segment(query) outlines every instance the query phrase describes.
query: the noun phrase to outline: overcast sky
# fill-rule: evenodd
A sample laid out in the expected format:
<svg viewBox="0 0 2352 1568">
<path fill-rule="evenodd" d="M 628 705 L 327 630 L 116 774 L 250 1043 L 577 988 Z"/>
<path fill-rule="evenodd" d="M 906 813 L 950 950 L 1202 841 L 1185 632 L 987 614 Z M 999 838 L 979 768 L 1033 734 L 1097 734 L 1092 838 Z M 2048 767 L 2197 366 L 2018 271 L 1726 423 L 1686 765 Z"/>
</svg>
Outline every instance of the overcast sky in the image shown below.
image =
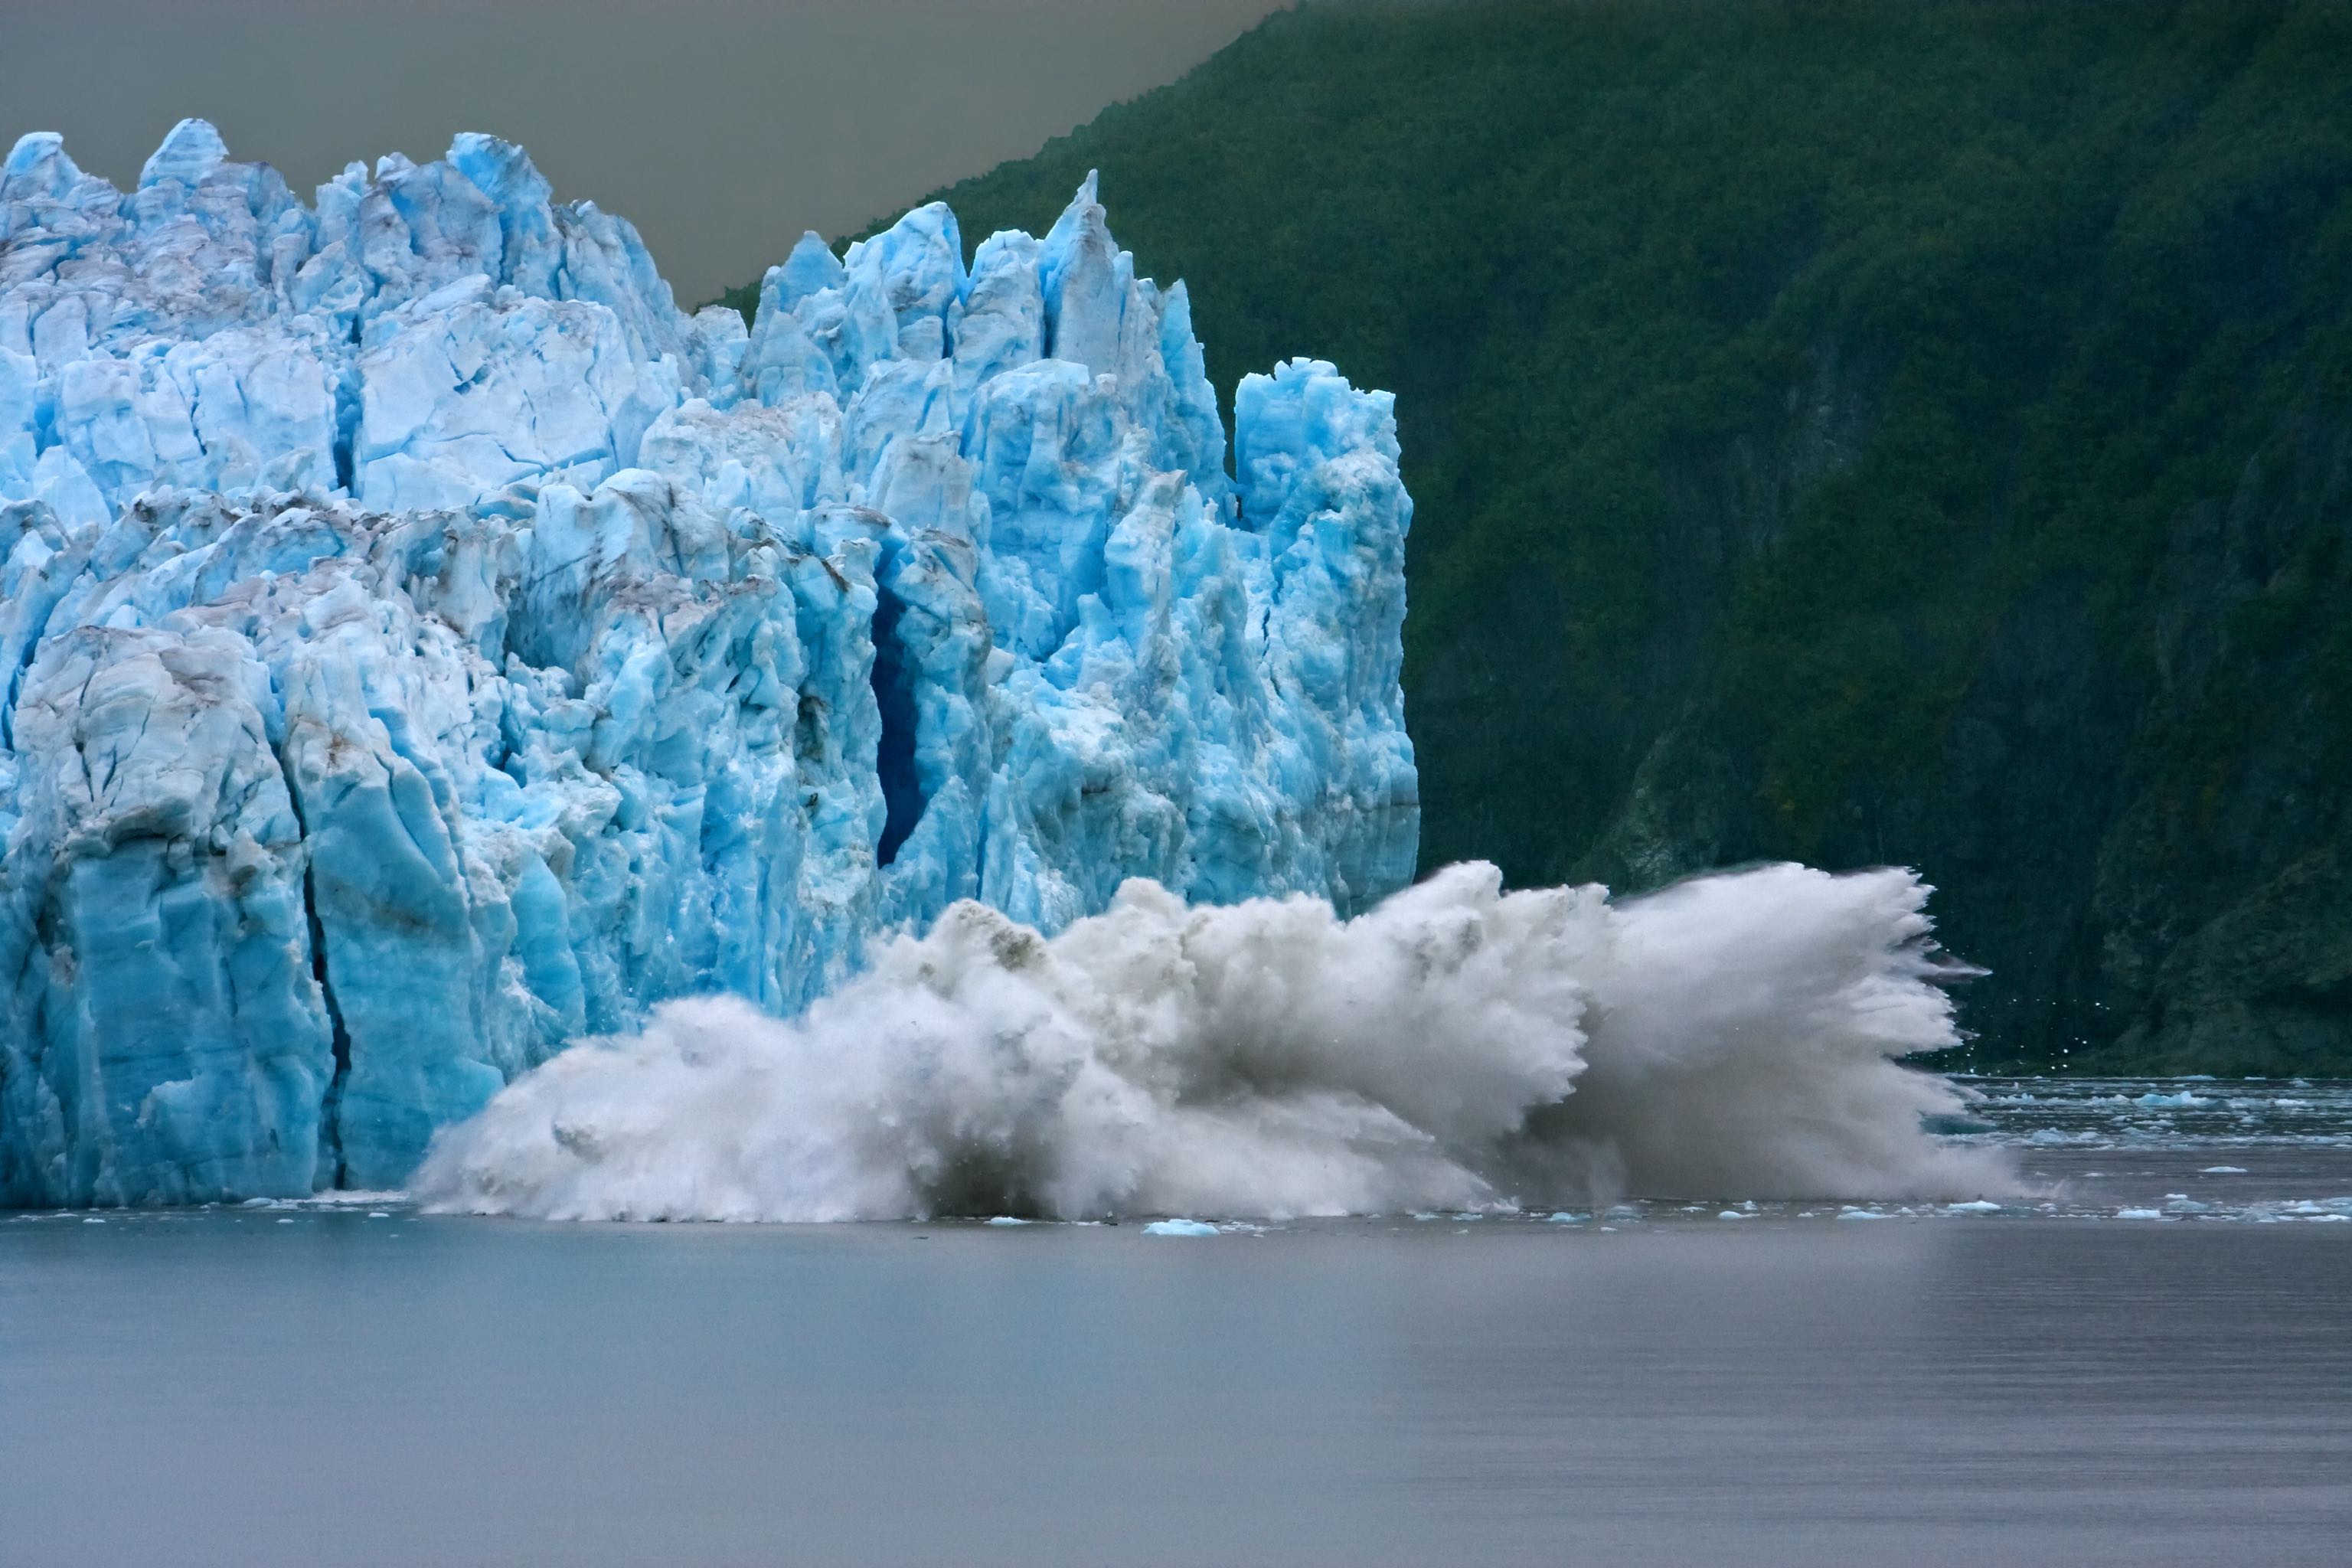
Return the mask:
<svg viewBox="0 0 2352 1568">
<path fill-rule="evenodd" d="M 686 306 L 753 277 L 806 228 L 839 234 L 950 180 L 1028 153 L 1111 103 L 1176 78 L 1279 5 L 1265 0 L 0 0 L 0 147 L 28 130 L 58 130 L 79 164 L 127 186 L 172 123 L 192 114 L 213 120 L 238 158 L 273 163 L 304 193 L 350 163 L 397 149 L 422 162 L 440 154 L 457 131 L 487 131 L 524 143 L 562 199 L 590 198 L 636 223 Z"/>
</svg>

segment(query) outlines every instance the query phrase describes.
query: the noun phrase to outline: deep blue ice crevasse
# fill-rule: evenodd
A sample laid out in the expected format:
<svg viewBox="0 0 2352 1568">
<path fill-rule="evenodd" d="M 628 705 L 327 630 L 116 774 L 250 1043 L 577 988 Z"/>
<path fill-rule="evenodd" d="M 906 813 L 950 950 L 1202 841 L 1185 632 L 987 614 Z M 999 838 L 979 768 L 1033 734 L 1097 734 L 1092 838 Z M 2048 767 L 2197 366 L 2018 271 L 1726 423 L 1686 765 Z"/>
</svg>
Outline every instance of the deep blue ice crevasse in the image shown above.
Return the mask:
<svg viewBox="0 0 2352 1568">
<path fill-rule="evenodd" d="M 659 998 L 720 988 L 792 1012 L 858 966 L 869 940 L 975 897 L 1050 931 L 1105 906 L 1120 880 L 1146 875 L 1198 901 L 1300 890 L 1359 908 L 1411 879 L 1419 807 L 1398 682 L 1408 521 L 1389 401 L 1303 359 L 1240 384 L 1232 461 L 1181 284 L 1160 290 L 1112 240 L 1091 177 L 1047 236 L 991 235 L 968 255 L 952 213 L 935 203 L 839 256 L 812 235 L 766 276 L 753 324 L 723 309 L 684 315 L 631 226 L 586 204 L 559 204 L 520 148 L 469 133 L 439 162 L 352 164 L 303 204 L 268 166 L 234 163 L 209 125 L 177 126 L 127 194 L 78 169 L 54 135 L 23 137 L 0 170 L 0 1204 L 179 1203 L 399 1184 L 433 1133 L 576 1037 L 630 1026 Z"/>
</svg>

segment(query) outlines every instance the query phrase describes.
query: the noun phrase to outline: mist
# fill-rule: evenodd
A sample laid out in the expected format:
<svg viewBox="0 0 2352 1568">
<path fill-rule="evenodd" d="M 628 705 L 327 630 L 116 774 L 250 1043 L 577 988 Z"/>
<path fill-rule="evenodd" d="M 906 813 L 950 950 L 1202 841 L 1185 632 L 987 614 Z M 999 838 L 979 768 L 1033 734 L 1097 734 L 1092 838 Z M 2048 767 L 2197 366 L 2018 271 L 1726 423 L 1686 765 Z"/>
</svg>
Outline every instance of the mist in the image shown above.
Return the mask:
<svg viewBox="0 0 2352 1568">
<path fill-rule="evenodd" d="M 1790 865 L 1695 880 L 1643 899 L 1612 903 L 1598 886 L 1504 892 L 1493 866 L 1451 868 L 1349 921 L 1305 895 L 1196 909 L 1144 879 L 1127 882 L 1108 910 L 1048 939 L 975 902 L 953 905 L 928 935 L 881 943 L 869 971 L 788 1022 L 727 997 L 668 1003 L 641 1035 L 577 1046 L 507 1088 L 477 1119 L 443 1132 L 414 1184 L 430 1209 L 559 1218 L 825 1221 L 1003 1214 L 1074 1219 L 1174 1214 L 1268 1218 L 1607 1203 L 1622 1197 L 1971 1197 L 2017 1190 L 2003 1156 L 1930 1137 L 1922 1121 L 1960 1108 L 1960 1090 L 1891 1058 L 1956 1041 L 1919 881 L 1901 869 L 1836 876 Z"/>
</svg>

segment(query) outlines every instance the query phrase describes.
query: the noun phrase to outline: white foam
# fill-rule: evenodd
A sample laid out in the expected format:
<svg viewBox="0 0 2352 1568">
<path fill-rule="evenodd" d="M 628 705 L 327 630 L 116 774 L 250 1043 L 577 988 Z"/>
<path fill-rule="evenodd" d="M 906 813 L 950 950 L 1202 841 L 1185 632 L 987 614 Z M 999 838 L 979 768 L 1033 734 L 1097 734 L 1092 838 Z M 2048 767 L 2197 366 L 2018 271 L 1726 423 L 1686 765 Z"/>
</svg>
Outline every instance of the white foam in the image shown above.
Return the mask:
<svg viewBox="0 0 2352 1568">
<path fill-rule="evenodd" d="M 1694 880 L 1642 899 L 1612 903 L 1598 887 L 1504 892 L 1491 866 L 1453 867 L 1350 921 L 1306 896 L 1192 909 L 1151 882 L 1129 882 L 1108 910 L 1049 939 L 974 902 L 953 905 L 928 935 L 877 944 L 867 971 L 789 1023 L 726 997 L 670 1003 L 640 1035 L 576 1047 L 507 1088 L 480 1116 L 438 1139 L 415 1185 L 429 1209 L 581 1218 L 829 1220 L 1007 1214 L 1075 1217 L 1147 1214 L 1281 1216 L 1607 1204 L 1639 1196 L 1958 1198 L 2015 1188 L 2002 1154 L 1928 1137 L 1920 1121 L 1966 1103 L 1951 1085 L 1888 1058 L 1956 1043 L 1916 878 L 1897 869 L 1836 877 L 1789 865 Z"/>
</svg>

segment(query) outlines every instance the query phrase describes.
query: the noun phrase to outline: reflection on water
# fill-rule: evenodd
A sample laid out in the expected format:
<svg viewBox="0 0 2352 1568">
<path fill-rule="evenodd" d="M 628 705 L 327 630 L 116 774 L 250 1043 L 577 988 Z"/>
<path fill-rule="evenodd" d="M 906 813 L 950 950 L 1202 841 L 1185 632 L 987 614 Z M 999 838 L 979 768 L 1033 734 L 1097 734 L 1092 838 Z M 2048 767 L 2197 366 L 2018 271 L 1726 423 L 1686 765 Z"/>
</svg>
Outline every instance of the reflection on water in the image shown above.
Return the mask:
<svg viewBox="0 0 2352 1568">
<path fill-rule="evenodd" d="M 2342 1086 L 1978 1082 L 1979 1140 L 2014 1143 L 2048 1195 L 1997 1207 L 1666 1202 L 1575 1216 L 1448 1214 L 1153 1236 L 1136 1226 L 602 1226 L 425 1217 L 386 1198 L 228 1211 L 16 1216 L 0 1224 L 0 1563 L 47 1567 L 493 1563 L 2337 1563 L 2352 1529 L 2352 1155 Z"/>
</svg>

